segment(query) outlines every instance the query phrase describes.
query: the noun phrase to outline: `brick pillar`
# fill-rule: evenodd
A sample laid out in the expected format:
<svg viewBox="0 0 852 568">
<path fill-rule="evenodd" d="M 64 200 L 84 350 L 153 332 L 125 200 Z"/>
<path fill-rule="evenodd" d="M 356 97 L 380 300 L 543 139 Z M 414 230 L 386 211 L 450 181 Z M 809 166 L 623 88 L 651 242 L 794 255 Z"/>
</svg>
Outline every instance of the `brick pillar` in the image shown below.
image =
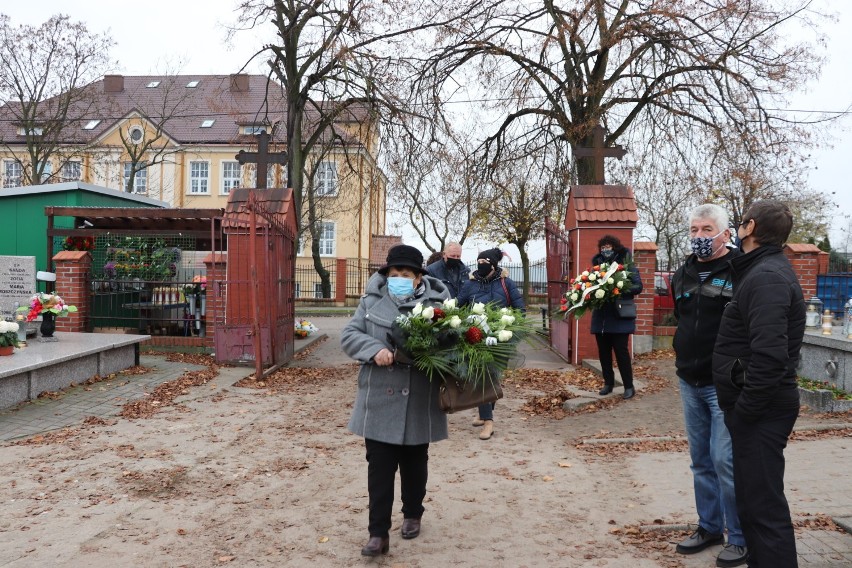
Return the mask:
<svg viewBox="0 0 852 568">
<path fill-rule="evenodd" d="M 634 262 L 643 284 L 643 292 L 635 298 L 637 309 L 636 329 L 633 340 L 634 353 L 645 353 L 653 350 L 653 341 L 654 329 L 653 325 L 654 311 L 654 275 L 656 268 L 656 262 L 657 244 L 650 242 L 633 242 L 633 248 Z"/>
<path fill-rule="evenodd" d="M 223 320 L 225 307 L 222 297 L 222 287 L 226 279 L 227 269 L 227 253 L 211 253 L 205 257 L 204 262 L 206 269 L 207 286 L 206 291 L 206 313 L 205 318 L 206 332 L 203 343 L 206 350 L 215 351 L 215 332 L 218 320 Z"/>
<path fill-rule="evenodd" d="M 66 304 L 73 305 L 77 308 L 77 312 L 69 313 L 68 316 L 56 318 L 56 330 L 67 332 L 83 332 L 87 331 L 90 309 L 90 272 L 92 261 L 91 253 L 84 251 L 60 251 L 52 259 L 56 268 L 56 274 L 55 293 L 62 297 Z"/>
<path fill-rule="evenodd" d="M 347 262 L 346 258 L 336 258 L 336 265 L 335 290 L 335 303 L 340 306 L 345 305 L 346 299 L 347 275 Z"/>
<path fill-rule="evenodd" d="M 829 254 L 820 250 L 816 245 L 811 244 L 789 243 L 784 246 L 784 252 L 796 273 L 806 301 L 813 296 L 817 296 L 817 275 L 827 271 Z"/>
</svg>

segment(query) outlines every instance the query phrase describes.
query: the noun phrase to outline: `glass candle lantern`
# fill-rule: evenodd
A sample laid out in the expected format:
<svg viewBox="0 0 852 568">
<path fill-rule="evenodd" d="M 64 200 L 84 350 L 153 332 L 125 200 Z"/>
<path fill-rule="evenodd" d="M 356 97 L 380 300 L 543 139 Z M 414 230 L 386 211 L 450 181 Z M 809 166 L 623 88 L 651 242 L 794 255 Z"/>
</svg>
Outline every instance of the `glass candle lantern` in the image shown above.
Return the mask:
<svg viewBox="0 0 852 568">
<path fill-rule="evenodd" d="M 844 324 L 843 333 L 848 339 L 852 339 L 852 297 L 847 302 L 844 307 Z"/>
<path fill-rule="evenodd" d="M 822 316 L 822 335 L 832 335 L 833 329 L 833 315 L 830 309 L 825 309 L 825 310 Z"/>
<path fill-rule="evenodd" d="M 806 328 L 809 329 L 814 330 L 820 327 L 823 302 L 818 297 L 814 296 L 807 302 L 806 321 Z"/>
</svg>

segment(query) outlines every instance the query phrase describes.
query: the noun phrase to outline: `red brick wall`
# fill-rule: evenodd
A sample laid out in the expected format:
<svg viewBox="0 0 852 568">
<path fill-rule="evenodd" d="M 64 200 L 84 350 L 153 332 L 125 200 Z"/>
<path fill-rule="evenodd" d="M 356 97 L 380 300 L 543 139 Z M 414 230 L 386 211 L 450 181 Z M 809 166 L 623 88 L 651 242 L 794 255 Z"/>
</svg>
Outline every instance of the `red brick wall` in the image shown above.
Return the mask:
<svg viewBox="0 0 852 568">
<path fill-rule="evenodd" d="M 656 269 L 656 259 L 657 247 L 655 243 L 647 242 L 634 242 L 633 247 L 635 264 L 643 284 L 643 293 L 636 297 L 635 302 L 637 306 L 637 318 L 635 336 L 654 336 L 653 320 L 654 314 L 654 273 Z"/>
<path fill-rule="evenodd" d="M 87 328 L 90 311 L 90 270 L 92 262 L 91 253 L 84 251 L 61 251 L 53 257 L 56 269 L 55 293 L 61 297 L 66 304 L 75 306 L 78 311 L 56 319 L 56 330 L 67 332 L 85 332 Z"/>
<path fill-rule="evenodd" d="M 814 245 L 806 244 L 789 243 L 784 247 L 784 251 L 798 277 L 804 296 L 806 300 L 816 295 L 817 283 L 817 274 L 827 272 L 829 254 L 822 251 Z"/>
</svg>

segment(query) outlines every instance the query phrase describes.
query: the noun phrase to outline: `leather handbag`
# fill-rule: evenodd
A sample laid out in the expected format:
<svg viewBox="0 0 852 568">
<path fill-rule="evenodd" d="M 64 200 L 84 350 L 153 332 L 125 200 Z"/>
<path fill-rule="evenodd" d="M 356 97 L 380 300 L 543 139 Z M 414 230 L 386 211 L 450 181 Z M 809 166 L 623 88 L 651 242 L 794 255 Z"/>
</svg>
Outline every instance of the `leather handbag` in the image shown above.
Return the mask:
<svg viewBox="0 0 852 568">
<path fill-rule="evenodd" d="M 491 379 L 479 384 L 473 384 L 462 381 L 456 377 L 445 377 L 439 390 L 439 406 L 443 412 L 452 413 L 477 407 L 483 404 L 495 402 L 503 397 L 503 391 L 499 380 Z"/>
<path fill-rule="evenodd" d="M 634 299 L 632 298 L 618 298 L 616 301 L 616 309 L 620 318 L 625 319 L 635 319 L 637 316 L 637 311 Z"/>
</svg>

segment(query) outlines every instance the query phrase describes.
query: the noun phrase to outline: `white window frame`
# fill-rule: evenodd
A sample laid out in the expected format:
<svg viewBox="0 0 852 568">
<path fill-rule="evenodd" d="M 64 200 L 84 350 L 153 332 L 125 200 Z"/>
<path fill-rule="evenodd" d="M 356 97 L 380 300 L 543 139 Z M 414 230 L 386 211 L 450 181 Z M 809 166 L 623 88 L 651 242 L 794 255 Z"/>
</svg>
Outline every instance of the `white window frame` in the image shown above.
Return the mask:
<svg viewBox="0 0 852 568">
<path fill-rule="evenodd" d="M 220 195 L 229 195 L 232 189 L 240 187 L 242 180 L 242 166 L 238 161 L 232 160 L 223 160 L 221 163 L 221 172 Z M 232 166 L 236 166 L 237 172 L 236 178 L 232 175 L 227 175 L 226 168 Z"/>
<path fill-rule="evenodd" d="M 263 131 L 267 130 L 267 126 L 263 125 L 244 125 L 241 132 L 245 135 L 255 135 L 259 134 Z"/>
<path fill-rule="evenodd" d="M 101 120 L 99 119 L 92 119 L 94 120 L 89 120 L 83 127 L 84 130 L 92 130 L 95 128 L 100 124 Z"/>
<path fill-rule="evenodd" d="M 3 188 L 17 187 L 21 186 L 23 174 L 23 168 L 21 163 L 15 160 L 3 160 Z M 16 170 L 16 172 L 10 172 L 10 170 Z"/>
<path fill-rule="evenodd" d="M 135 175 L 133 193 L 142 194 L 147 194 L 147 165 L 142 169 L 137 171 Z M 129 174 L 129 171 L 132 166 L 132 162 L 124 162 L 123 165 L 122 186 L 122 190 L 126 191 Z"/>
<path fill-rule="evenodd" d="M 69 160 L 63 164 L 60 173 L 60 182 L 80 181 L 82 178 L 82 162 L 79 160 Z"/>
<path fill-rule="evenodd" d="M 319 244 L 319 248 L 320 256 L 335 256 L 336 252 L 336 222 L 332 221 L 320 221 L 321 225 Z M 327 232 L 330 227 L 331 237 L 329 240 Z"/>
<path fill-rule="evenodd" d="M 301 295 L 301 283 L 297 281 L 298 282 L 294 282 L 294 297 L 298 299 Z"/>
<path fill-rule="evenodd" d="M 210 160 L 191 160 L 189 164 L 188 172 L 189 176 L 189 194 L 194 195 L 210 195 Z M 197 165 L 199 171 L 193 171 Z M 201 167 L 203 165 L 203 172 Z"/>
<path fill-rule="evenodd" d="M 317 164 L 314 179 L 315 196 L 335 196 L 338 192 L 338 186 L 337 165 L 336 161 L 322 161 Z"/>
<path fill-rule="evenodd" d="M 319 299 L 323 298 L 322 287 L 322 283 L 320 282 L 315 282 L 314 285 L 314 297 L 315 299 Z"/>
</svg>

